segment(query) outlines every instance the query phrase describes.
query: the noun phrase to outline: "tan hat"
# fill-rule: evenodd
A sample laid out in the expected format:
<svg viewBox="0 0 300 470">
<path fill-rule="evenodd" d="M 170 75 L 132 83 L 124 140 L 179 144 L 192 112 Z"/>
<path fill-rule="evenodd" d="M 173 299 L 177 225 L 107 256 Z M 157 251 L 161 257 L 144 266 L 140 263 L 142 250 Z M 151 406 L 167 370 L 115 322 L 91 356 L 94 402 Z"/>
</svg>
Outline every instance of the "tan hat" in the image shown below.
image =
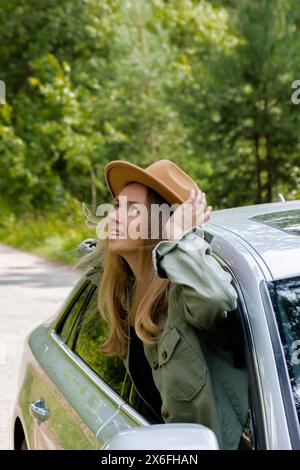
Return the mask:
<svg viewBox="0 0 300 470">
<path fill-rule="evenodd" d="M 128 183 L 135 182 L 143 184 L 151 188 L 161 195 L 171 206 L 174 203 L 181 203 L 188 199 L 191 188 L 197 188 L 197 183 L 173 162 L 167 159 L 161 159 L 152 164 L 144 169 L 129 162 L 118 160 L 110 161 L 105 167 L 105 178 L 109 189 L 113 197 L 116 197 Z"/>
</svg>

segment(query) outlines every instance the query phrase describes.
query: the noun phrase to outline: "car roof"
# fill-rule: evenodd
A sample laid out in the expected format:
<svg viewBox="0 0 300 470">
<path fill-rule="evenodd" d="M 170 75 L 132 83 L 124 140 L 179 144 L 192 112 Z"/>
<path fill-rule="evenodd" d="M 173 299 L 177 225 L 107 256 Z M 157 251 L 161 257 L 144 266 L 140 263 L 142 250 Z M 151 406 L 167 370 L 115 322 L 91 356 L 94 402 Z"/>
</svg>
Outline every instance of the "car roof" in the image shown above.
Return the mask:
<svg viewBox="0 0 300 470">
<path fill-rule="evenodd" d="M 250 245 L 261 257 L 269 269 L 274 279 L 281 279 L 300 275 L 300 200 L 290 201 L 247 206 L 214 211 L 207 226 L 213 224 L 228 230 L 228 236 L 230 239 L 230 233 L 234 234 L 241 238 Z M 288 226 L 284 227 L 288 221 Z"/>
</svg>

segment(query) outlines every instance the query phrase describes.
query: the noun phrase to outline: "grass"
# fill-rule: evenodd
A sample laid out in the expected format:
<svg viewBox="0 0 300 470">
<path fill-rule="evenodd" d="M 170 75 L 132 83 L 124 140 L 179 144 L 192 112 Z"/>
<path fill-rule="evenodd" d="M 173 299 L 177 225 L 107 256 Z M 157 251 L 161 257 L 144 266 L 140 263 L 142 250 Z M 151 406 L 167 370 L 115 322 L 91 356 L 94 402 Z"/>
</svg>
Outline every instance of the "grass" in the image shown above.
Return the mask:
<svg viewBox="0 0 300 470">
<path fill-rule="evenodd" d="M 20 213 L 18 210 L 13 210 L 6 204 L 0 200 L 0 242 L 40 255 L 48 259 L 60 261 L 73 266 L 77 260 L 77 247 L 80 242 L 87 238 L 96 238 L 96 231 L 87 226 L 79 201 L 73 200 L 68 207 L 57 211 L 37 212 L 28 211 Z"/>
</svg>

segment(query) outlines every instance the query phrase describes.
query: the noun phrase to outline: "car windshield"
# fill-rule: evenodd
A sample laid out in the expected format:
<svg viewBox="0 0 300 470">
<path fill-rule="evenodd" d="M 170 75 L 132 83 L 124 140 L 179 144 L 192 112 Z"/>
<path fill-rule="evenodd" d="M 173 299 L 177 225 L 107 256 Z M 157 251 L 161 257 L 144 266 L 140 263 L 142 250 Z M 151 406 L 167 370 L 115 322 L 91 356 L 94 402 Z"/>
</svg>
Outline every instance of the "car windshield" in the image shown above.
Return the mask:
<svg viewBox="0 0 300 470">
<path fill-rule="evenodd" d="M 300 422 L 300 276 L 284 280 L 269 282 L 268 286 L 278 325 L 287 364 L 290 381 L 294 398 L 299 420 Z"/>
</svg>

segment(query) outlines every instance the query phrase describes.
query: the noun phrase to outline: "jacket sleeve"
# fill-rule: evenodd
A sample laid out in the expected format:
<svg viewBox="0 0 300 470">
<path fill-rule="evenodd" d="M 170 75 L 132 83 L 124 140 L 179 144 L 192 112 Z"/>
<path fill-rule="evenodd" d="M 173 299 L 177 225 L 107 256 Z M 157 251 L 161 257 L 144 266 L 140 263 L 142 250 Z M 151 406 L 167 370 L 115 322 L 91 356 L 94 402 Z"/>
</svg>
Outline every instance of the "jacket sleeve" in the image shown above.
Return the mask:
<svg viewBox="0 0 300 470">
<path fill-rule="evenodd" d="M 194 226 L 184 233 L 180 240 L 164 240 L 158 243 L 152 251 L 152 260 L 155 272 L 160 278 L 168 278 L 171 282 L 181 285 L 181 294 L 184 304 L 184 317 L 186 322 L 199 329 L 210 330 L 227 316 L 227 311 L 234 310 L 237 306 L 237 294 L 231 283 L 232 278 L 230 274 L 224 270 L 212 255 L 212 249 L 207 239 L 211 241 L 211 236 L 198 226 Z"/>
</svg>

